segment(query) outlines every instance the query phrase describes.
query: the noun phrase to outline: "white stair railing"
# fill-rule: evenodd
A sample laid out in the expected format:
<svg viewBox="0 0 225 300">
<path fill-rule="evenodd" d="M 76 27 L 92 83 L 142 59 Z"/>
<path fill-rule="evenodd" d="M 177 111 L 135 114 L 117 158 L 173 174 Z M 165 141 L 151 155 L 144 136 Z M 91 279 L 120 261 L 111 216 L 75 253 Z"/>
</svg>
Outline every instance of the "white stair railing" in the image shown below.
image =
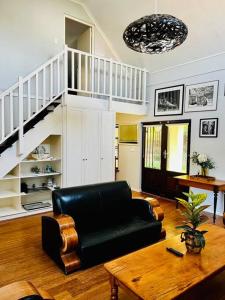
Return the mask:
<svg viewBox="0 0 225 300">
<path fill-rule="evenodd" d="M 24 126 L 61 95 L 65 92 L 72 93 L 76 95 L 83 95 L 107 100 L 109 103 L 109 108 L 111 108 L 112 101 L 119 101 L 145 105 L 147 102 L 146 93 L 147 71 L 143 69 L 92 54 L 69 48 L 66 45 L 65 50 L 52 58 L 33 72 L 24 78 L 20 77 L 17 83 L 4 92 L 0 94 L 0 145 L 11 136 L 17 132 L 19 137 L 19 154 L 23 153 L 23 144 Z"/>
<path fill-rule="evenodd" d="M 146 97 L 146 85 L 147 71 L 143 69 L 109 59 L 74 49 L 68 47 L 68 90 L 80 94 L 95 96 L 112 99 L 114 101 L 128 102 L 138 104 L 144 104 L 147 102 Z"/>
<path fill-rule="evenodd" d="M 63 51 L 55 56 L 29 75 L 23 78 L 20 77 L 18 82 L 0 95 L 1 128 L 0 139 L 0 143 L 2 143 L 15 133 L 18 131 L 19 135 L 20 147 L 19 152 L 22 153 L 23 127 L 32 119 L 63 93 L 65 89 L 64 70 L 64 61 L 65 51 Z"/>
</svg>

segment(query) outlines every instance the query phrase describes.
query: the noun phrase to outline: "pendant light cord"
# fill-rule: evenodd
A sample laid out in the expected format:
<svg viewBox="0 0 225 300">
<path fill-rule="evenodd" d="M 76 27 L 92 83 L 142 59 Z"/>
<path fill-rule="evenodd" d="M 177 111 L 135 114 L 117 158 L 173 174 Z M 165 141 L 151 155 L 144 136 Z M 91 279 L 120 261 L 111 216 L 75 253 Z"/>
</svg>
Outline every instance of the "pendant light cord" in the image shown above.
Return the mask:
<svg viewBox="0 0 225 300">
<path fill-rule="evenodd" d="M 155 0 L 154 5 L 154 13 L 157 14 L 158 12 L 158 0 Z"/>
</svg>

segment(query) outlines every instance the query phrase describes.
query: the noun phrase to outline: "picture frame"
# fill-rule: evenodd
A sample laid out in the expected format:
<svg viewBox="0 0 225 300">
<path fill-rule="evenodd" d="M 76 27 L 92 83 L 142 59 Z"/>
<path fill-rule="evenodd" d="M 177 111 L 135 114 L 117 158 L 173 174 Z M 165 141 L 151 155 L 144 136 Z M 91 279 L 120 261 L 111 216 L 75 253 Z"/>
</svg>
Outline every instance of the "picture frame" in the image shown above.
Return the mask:
<svg viewBox="0 0 225 300">
<path fill-rule="evenodd" d="M 182 115 L 183 113 L 184 90 L 184 85 L 177 85 L 175 86 L 174 86 L 158 89 L 155 90 L 155 95 L 154 112 L 154 116 L 163 116 L 178 115 Z"/>
<path fill-rule="evenodd" d="M 217 138 L 218 136 L 218 118 L 207 118 L 203 119 L 200 119 L 199 128 L 199 137 L 204 138 Z"/>
<path fill-rule="evenodd" d="M 195 84 L 186 86 L 185 93 L 185 112 L 214 111 L 218 110 L 217 109 L 218 91 L 219 85 L 219 81 L 217 80 L 218 81 L 213 81 L 202 83 Z"/>
</svg>

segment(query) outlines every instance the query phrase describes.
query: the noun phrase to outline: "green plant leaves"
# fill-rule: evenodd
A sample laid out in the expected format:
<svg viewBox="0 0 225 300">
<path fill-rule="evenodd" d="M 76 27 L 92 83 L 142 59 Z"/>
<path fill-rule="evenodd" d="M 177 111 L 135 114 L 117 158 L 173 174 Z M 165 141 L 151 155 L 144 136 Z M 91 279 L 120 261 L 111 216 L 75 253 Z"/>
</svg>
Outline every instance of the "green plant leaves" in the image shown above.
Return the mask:
<svg viewBox="0 0 225 300">
<path fill-rule="evenodd" d="M 188 226 L 188 228 L 184 226 L 183 224 L 181 228 L 188 231 L 190 227 L 191 226 L 187 225 L 189 223 L 193 226 L 192 229 L 196 229 L 200 224 L 206 221 L 206 217 L 201 214 L 203 211 L 209 207 L 209 205 L 201 205 L 206 199 L 207 198 L 207 194 L 206 193 L 198 194 L 200 193 L 194 194 L 191 190 L 190 193 L 183 193 L 184 195 L 188 197 L 188 201 L 184 200 L 186 199 L 176 198 L 180 204 L 184 207 L 184 211 L 181 211 L 181 214 L 186 218 L 186 226 Z"/>
</svg>

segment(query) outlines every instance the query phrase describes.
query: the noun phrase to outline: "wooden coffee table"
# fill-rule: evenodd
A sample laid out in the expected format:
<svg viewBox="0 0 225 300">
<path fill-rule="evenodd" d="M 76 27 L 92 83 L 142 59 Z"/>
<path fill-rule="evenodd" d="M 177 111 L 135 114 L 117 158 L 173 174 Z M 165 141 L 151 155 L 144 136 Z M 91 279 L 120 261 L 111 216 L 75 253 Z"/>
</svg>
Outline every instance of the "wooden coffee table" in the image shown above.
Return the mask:
<svg viewBox="0 0 225 300">
<path fill-rule="evenodd" d="M 110 276 L 111 290 L 111 300 L 118 300 L 118 287 L 120 287 L 136 299 L 141 299 L 150 300 L 173 299 L 182 294 L 189 289 L 210 277 L 215 275 L 225 270 L 225 230 L 215 225 L 206 224 L 200 228 L 208 231 L 205 236 L 206 240 L 206 247 L 202 251 L 200 255 L 186 253 L 185 244 L 180 242 L 180 236 L 176 236 L 132 253 L 112 261 L 104 265 Z M 185 254 L 181 259 L 166 251 L 166 247 L 172 247 Z"/>
</svg>

